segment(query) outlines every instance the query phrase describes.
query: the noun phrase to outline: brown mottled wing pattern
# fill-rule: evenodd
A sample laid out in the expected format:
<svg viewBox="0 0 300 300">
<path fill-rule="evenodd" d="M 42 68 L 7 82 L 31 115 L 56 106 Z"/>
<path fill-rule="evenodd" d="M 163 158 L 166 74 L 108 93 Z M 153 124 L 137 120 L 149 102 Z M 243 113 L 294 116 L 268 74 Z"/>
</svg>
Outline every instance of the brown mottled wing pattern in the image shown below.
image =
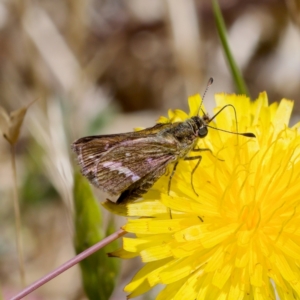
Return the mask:
<svg viewBox="0 0 300 300">
<path fill-rule="evenodd" d="M 146 189 L 146 185 L 153 184 L 165 171 L 166 166 L 171 162 L 176 160 L 178 156 L 177 149 L 177 144 L 174 140 L 159 136 L 155 133 L 151 136 L 154 130 L 149 130 L 148 134 L 140 132 L 107 136 L 98 136 L 82 138 L 75 142 L 72 147 L 78 156 L 78 160 L 83 174 L 96 186 L 109 193 L 116 195 L 121 193 L 130 187 L 131 193 L 134 189 L 137 194 Z M 146 184 L 144 179 L 150 181 Z M 158 125 L 152 128 L 157 129 Z"/>
</svg>

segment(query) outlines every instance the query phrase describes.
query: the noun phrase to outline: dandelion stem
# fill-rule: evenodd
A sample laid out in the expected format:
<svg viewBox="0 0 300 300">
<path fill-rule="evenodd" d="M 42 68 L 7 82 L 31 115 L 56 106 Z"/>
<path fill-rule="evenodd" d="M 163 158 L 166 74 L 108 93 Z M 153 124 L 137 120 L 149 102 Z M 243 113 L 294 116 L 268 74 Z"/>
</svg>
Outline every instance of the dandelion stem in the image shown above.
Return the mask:
<svg viewBox="0 0 300 300">
<path fill-rule="evenodd" d="M 113 241 L 126 234 L 127 232 L 122 229 L 119 229 L 119 230 L 109 236 L 105 238 L 101 241 L 89 248 L 79 254 L 54 270 L 38 280 L 27 287 L 18 294 L 12 298 L 10 299 L 13 300 L 17 300 L 21 299 L 52 279 L 56 277 L 73 266 L 92 254 L 105 246 Z"/>
<path fill-rule="evenodd" d="M 238 93 L 248 95 L 249 97 L 249 92 L 247 88 L 246 84 L 238 67 L 231 52 L 228 41 L 227 36 L 226 28 L 225 24 L 220 7 L 217 0 L 213 0 L 212 3 L 213 10 L 216 22 L 216 24 L 218 32 L 224 52 L 226 58 L 234 81 L 237 89 Z"/>
<path fill-rule="evenodd" d="M 22 282 L 22 287 L 26 287 L 25 272 L 24 266 L 23 245 L 21 235 L 21 217 L 20 210 L 18 193 L 17 180 L 16 160 L 15 155 L 15 148 L 14 144 L 11 144 L 11 158 L 13 177 L 13 196 L 14 210 L 15 216 L 16 238 L 16 242 L 18 254 L 19 265 L 21 282 Z"/>
</svg>

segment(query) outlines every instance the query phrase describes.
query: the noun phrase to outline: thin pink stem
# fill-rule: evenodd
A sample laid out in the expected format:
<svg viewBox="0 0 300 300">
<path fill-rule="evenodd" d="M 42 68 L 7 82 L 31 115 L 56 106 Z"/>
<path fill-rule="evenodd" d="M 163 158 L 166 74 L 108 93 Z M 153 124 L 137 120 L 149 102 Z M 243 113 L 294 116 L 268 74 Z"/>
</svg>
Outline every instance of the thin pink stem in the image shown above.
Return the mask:
<svg viewBox="0 0 300 300">
<path fill-rule="evenodd" d="M 22 288 L 26 287 L 25 273 L 23 247 L 22 239 L 21 234 L 21 217 L 19 201 L 17 182 L 16 156 L 15 153 L 15 147 L 12 143 L 11 148 L 11 159 L 12 163 L 13 179 L 14 186 L 13 191 L 13 195 L 14 195 L 13 199 L 14 207 L 15 219 L 16 237 L 16 241 L 17 249 L 19 264 L 20 272 L 20 276 L 22 284 Z"/>
<path fill-rule="evenodd" d="M 122 229 L 120 229 L 104 239 L 93 246 L 87 249 L 73 258 L 66 262 L 62 265 L 56 269 L 46 275 L 33 283 L 23 290 L 18 294 L 12 298 L 10 299 L 13 300 L 17 300 L 21 299 L 30 293 L 49 281 L 62 273 L 73 266 L 92 254 L 105 246 L 113 241 L 126 234 L 126 233 L 127 232 Z"/>
</svg>

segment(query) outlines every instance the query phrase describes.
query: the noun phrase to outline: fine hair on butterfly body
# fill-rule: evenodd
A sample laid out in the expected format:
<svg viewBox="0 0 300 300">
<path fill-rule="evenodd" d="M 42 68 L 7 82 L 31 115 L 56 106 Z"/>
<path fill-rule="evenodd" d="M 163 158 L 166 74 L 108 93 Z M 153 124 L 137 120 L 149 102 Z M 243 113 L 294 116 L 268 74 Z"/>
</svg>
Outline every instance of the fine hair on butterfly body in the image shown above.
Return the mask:
<svg viewBox="0 0 300 300">
<path fill-rule="evenodd" d="M 159 123 L 152 127 L 140 131 L 118 134 L 91 136 L 80 138 L 72 144 L 72 150 L 76 153 L 78 162 L 82 173 L 91 183 L 105 192 L 114 195 L 120 195 L 116 203 L 123 204 L 141 197 L 161 176 L 165 174 L 167 168 L 170 164 L 174 164 L 173 170 L 169 178 L 168 193 L 170 190 L 171 180 L 176 169 L 177 164 L 181 159 L 186 160 L 198 160 L 196 165 L 191 174 L 191 184 L 193 189 L 196 194 L 193 184 L 192 175 L 200 163 L 202 156 L 187 156 L 191 152 L 211 151 L 208 149 L 195 149 L 198 138 L 204 138 L 208 133 L 208 128 L 218 129 L 208 125 L 226 106 L 211 118 L 204 113 L 202 117 L 199 116 L 200 106 L 197 115 L 190 118 L 183 122 L 169 123 Z M 228 132 L 249 137 L 256 137 L 251 133 L 240 133 Z M 209 85 L 213 82 L 212 77 L 208 83 L 205 94 Z M 223 131 L 227 132 L 229 131 L 217 129 Z"/>
</svg>

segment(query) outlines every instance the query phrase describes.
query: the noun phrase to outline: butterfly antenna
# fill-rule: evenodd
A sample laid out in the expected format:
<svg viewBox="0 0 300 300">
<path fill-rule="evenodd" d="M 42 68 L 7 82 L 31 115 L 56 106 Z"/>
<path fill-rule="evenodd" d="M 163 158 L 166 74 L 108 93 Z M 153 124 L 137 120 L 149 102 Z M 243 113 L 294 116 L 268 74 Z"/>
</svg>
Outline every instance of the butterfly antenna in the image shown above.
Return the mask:
<svg viewBox="0 0 300 300">
<path fill-rule="evenodd" d="M 256 137 L 255 134 L 251 133 L 252 132 L 241 133 L 237 132 L 233 132 L 222 129 L 217 128 L 209 125 L 206 125 L 206 127 L 220 131 L 236 135 L 239 135 L 247 137 L 254 138 Z"/>
<path fill-rule="evenodd" d="M 197 113 L 197 117 L 198 116 L 201 109 L 204 115 L 205 113 L 202 109 L 202 107 L 203 101 L 207 92 L 209 88 L 212 84 L 213 82 L 213 78 L 211 77 L 208 81 L 207 86 L 206 84 L 206 88 L 202 97 L 202 99 Z"/>
<path fill-rule="evenodd" d="M 213 117 L 209 119 L 206 125 L 206 127 L 207 127 L 221 131 L 237 135 L 240 135 L 248 137 L 255 138 L 256 136 L 252 133 L 239 133 L 238 130 L 237 116 L 235 107 L 231 104 L 226 104 L 228 105 L 223 106 Z M 215 119 L 226 107 L 231 107 L 233 109 L 235 117 L 236 127 L 237 132 L 233 132 L 217 128 L 208 125 L 211 121 Z"/>
</svg>

